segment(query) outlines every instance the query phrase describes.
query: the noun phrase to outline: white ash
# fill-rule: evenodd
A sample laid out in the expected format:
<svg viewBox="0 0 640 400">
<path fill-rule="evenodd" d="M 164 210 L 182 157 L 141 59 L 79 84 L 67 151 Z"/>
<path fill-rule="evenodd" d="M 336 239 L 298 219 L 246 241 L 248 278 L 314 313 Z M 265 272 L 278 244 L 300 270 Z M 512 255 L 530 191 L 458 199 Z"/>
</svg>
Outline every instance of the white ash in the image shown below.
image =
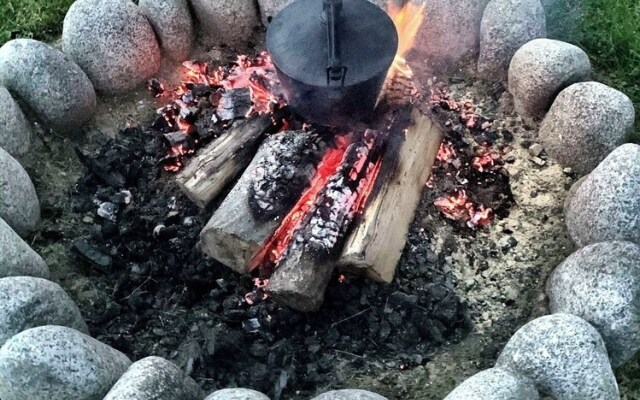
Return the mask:
<svg viewBox="0 0 640 400">
<path fill-rule="evenodd" d="M 263 220 L 280 217 L 296 202 L 302 192 L 308 185 L 316 172 L 316 168 L 326 147 L 324 139 L 318 133 L 299 131 L 286 131 L 273 136 L 264 143 L 265 152 L 254 169 L 250 188 L 249 207 L 256 218 Z"/>
</svg>

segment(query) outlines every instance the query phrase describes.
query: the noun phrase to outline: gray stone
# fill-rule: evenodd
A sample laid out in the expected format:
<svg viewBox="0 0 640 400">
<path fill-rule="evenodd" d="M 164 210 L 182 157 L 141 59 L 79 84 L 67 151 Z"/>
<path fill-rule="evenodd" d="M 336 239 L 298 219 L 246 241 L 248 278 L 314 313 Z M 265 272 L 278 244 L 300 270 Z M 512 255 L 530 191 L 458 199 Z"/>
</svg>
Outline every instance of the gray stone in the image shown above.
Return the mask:
<svg viewBox="0 0 640 400">
<path fill-rule="evenodd" d="M 356 389 L 344 389 L 342 390 L 336 390 L 327 392 L 313 398 L 312 400 L 387 400 L 387 398 L 372 392 Z"/>
<path fill-rule="evenodd" d="M 18 39 L 7 42 L 0 50 L 0 83 L 16 95 L 33 110 L 37 117 L 42 120 L 45 125 L 60 132 L 74 132 L 92 119 L 96 110 L 96 97 L 94 89 L 89 79 L 79 66 L 63 53 L 45 43 L 29 39 Z"/>
<path fill-rule="evenodd" d="M 15 276 L 33 276 L 48 279 L 50 275 L 49 270 L 44 260 L 25 242 L 20 237 L 1 217 L 0 220 L 0 278 Z"/>
<path fill-rule="evenodd" d="M 612 366 L 617 367 L 633 357 L 640 349 L 640 245 L 629 242 L 603 242 L 587 246 L 572 254 L 553 272 L 548 281 L 547 286 L 551 312 L 556 313 L 568 313 L 581 317 L 596 328 L 604 340 Z"/>
<path fill-rule="evenodd" d="M 264 26 L 268 26 L 271 19 L 280 11 L 294 0 L 258 0 L 259 11 L 261 20 Z M 386 0 L 368 0 L 384 10 L 386 10 Z"/>
<path fill-rule="evenodd" d="M 509 65 L 513 56 L 520 47 L 533 39 L 546 37 L 546 27 L 544 10 L 539 0 L 491 0 L 485 10 L 481 25 L 480 36 L 480 50 L 478 64 L 478 74 L 484 79 L 507 81 Z"/>
<path fill-rule="evenodd" d="M 586 175 L 577 180 L 571 187 L 567 192 L 564 203 L 564 207 L 565 213 L 567 209 L 568 210 L 571 201 L 575 195 L 575 194 L 579 188 L 589 175 Z"/>
<path fill-rule="evenodd" d="M 508 75 L 508 88 L 514 99 L 514 107 L 518 114 L 527 120 L 537 120 L 543 117 L 560 91 L 574 83 L 588 80 L 591 73 L 591 66 L 588 55 L 582 50 L 576 46 L 556 40 L 544 39 L 536 39 L 527 43 L 516 51 L 510 63 Z"/>
<path fill-rule="evenodd" d="M 579 247 L 598 242 L 619 240 L 632 242 L 640 244 L 640 181 L 640 145 L 632 144 L 625 144 L 612 152 L 584 181 L 577 189 L 565 210 L 565 219 L 569 233 L 573 240 Z"/>
<path fill-rule="evenodd" d="M 526 324 L 516 332 L 505 346 L 496 363 L 496 367 L 507 369 L 532 379 L 540 394 L 550 396 L 557 400 L 598 400 L 603 399 L 612 400 L 619 399 L 618 387 L 609 362 L 604 342 L 593 326 L 577 316 L 559 313 L 538 318 Z"/>
<path fill-rule="evenodd" d="M 586 175 L 598 165 L 608 154 L 627 140 L 633 128 L 635 120 L 635 111 L 632 101 L 624 94 L 612 88 L 597 82 L 584 82 L 572 85 L 565 89 L 559 94 L 542 123 L 539 132 L 539 139 L 549 155 L 565 167 L 571 167 L 578 175 Z"/>
<path fill-rule="evenodd" d="M 17 233 L 23 237 L 34 231 L 40 220 L 40 208 L 39 201 L 34 186 L 27 173 L 18 162 L 7 152 L 0 148 L 0 217 Z"/>
<path fill-rule="evenodd" d="M 0 397 L 4 400 L 50 400 L 54 399 L 65 400 L 101 400 L 129 366 L 131 362 L 124 354 L 72 328 L 50 325 L 30 329 L 15 335 L 0 348 Z"/>
<path fill-rule="evenodd" d="M 497 368 L 493 368 L 480 372 L 469 378 L 451 392 L 444 400 L 539 400 L 538 392 L 532 382 L 527 378 L 518 376 L 509 371 Z"/>
<path fill-rule="evenodd" d="M 13 336 L 27 329 L 45 325 L 59 325 L 73 328 L 88 334 L 88 328 L 78 308 L 74 302 L 60 286 L 46 279 L 31 277 L 8 277 L 0 279 L 0 347 Z"/>
<path fill-rule="evenodd" d="M 489 0 L 420 0 L 417 2 L 425 4 L 424 15 L 424 20 L 416 38 L 415 53 L 418 59 L 422 60 L 435 70 L 445 72 L 455 72 L 457 67 L 467 63 L 471 64 L 476 62 L 479 50 L 480 27 L 483 14 Z"/>
<path fill-rule="evenodd" d="M 251 36 L 253 30 L 259 23 L 258 11 L 254 0 L 191 0 L 195 16 L 203 30 L 209 37 L 209 38 L 217 43 L 222 43 L 234 45 L 242 44 L 246 44 L 247 39 Z"/>
<path fill-rule="evenodd" d="M 159 40 L 164 55 L 176 61 L 183 61 L 187 59 L 191 53 L 194 37 L 194 32 L 193 23 L 187 0 L 140 0 L 139 5 L 140 9 L 148 18 Z"/>
<path fill-rule="evenodd" d="M 158 71 L 161 61 L 161 52 L 152 27 L 138 6 L 129 0 L 77 0 L 70 8 L 64 20 L 62 39 L 64 52 L 74 59 L 87 74 L 97 90 L 109 93 L 116 93 L 128 91 L 150 78 Z"/>
<path fill-rule="evenodd" d="M 204 396 L 201 389 L 192 378 L 186 375 L 174 364 L 160 357 L 147 357 L 132 364 L 122 377 L 116 383 L 103 400 L 201 400 Z"/>
<path fill-rule="evenodd" d="M 210 394 L 205 400 L 270 400 L 267 396 L 259 392 L 250 389 L 234 388 L 226 389 L 219 390 Z"/>
<path fill-rule="evenodd" d="M 14 157 L 18 157 L 27 153 L 31 146 L 32 129 L 23 112 L 18 104 L 14 99 L 6 88 L 0 86 L 0 147 L 2 148 Z"/>
</svg>

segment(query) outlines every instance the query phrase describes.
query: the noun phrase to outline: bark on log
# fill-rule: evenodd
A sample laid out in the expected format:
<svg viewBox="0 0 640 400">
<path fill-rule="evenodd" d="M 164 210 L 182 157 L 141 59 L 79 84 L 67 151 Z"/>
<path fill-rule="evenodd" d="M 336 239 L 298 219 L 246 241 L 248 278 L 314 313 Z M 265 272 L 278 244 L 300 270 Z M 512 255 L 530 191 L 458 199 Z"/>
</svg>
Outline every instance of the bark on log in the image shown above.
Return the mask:
<svg viewBox="0 0 640 400">
<path fill-rule="evenodd" d="M 271 128 L 272 123 L 269 117 L 258 117 L 249 120 L 238 122 L 228 132 L 199 151 L 198 156 L 193 158 L 186 167 L 176 178 L 177 183 L 184 193 L 199 207 L 204 208 L 249 164 L 264 135 Z"/>
<path fill-rule="evenodd" d="M 429 117 L 414 109 L 412 113 L 412 121 L 406 133 L 405 139 L 396 155 L 388 151 L 383 160 L 383 166 L 389 157 L 398 157 L 395 167 L 389 175 L 379 177 L 380 186 L 375 189 L 368 201 L 365 210 L 356 223 L 346 241 L 337 264 L 340 268 L 354 269 L 365 274 L 373 280 L 390 283 L 393 279 L 396 267 L 404 248 L 408 231 L 436 157 L 441 140 L 442 132 Z"/>
<path fill-rule="evenodd" d="M 281 149 L 281 146 L 271 146 L 270 142 L 277 141 L 279 135 L 292 133 L 284 132 L 266 139 L 247 168 L 231 191 L 213 215 L 200 234 L 200 247 L 203 252 L 234 270 L 241 273 L 247 273 L 250 261 L 279 226 L 281 218 L 264 220 L 255 217 L 250 205 L 250 199 L 252 195 L 252 186 L 256 168 L 260 167 L 260 163 L 274 149 Z M 299 141 L 290 141 L 289 144 L 294 145 Z M 272 154 L 274 160 L 279 158 Z M 305 188 L 301 186 L 300 191 Z"/>
<path fill-rule="evenodd" d="M 316 257 L 305 249 L 305 245 L 297 245 L 290 248 L 286 257 L 278 266 L 271 277 L 266 289 L 270 296 L 279 304 L 287 305 L 297 310 L 305 312 L 317 311 L 323 303 L 325 291 L 331 278 L 334 267 L 329 260 L 319 262 Z"/>
</svg>

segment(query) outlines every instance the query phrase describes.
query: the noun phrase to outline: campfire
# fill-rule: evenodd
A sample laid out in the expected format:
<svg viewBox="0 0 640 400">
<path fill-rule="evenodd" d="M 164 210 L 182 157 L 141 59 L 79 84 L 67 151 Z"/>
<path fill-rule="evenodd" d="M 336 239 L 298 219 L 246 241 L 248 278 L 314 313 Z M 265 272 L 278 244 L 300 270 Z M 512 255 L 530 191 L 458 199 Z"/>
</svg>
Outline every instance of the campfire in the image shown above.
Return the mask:
<svg viewBox="0 0 640 400">
<path fill-rule="evenodd" d="M 241 175 L 201 233 L 201 247 L 203 252 L 238 272 L 252 274 L 257 287 L 245 297 L 251 303 L 270 297 L 281 303 L 305 311 L 317 310 L 321 305 L 325 290 L 336 266 L 347 273 L 363 274 L 380 281 L 390 282 L 401 254 L 412 217 L 436 156 L 442 131 L 413 104 L 428 98 L 419 91 L 406 58 L 422 20 L 421 8 L 408 3 L 402 8 L 390 8 L 388 16 L 381 12 L 375 14 L 398 38 L 379 89 L 374 93 L 375 111 L 369 118 L 352 118 L 347 123 L 327 111 L 312 110 L 308 119 L 303 115 L 306 105 L 292 93 L 298 83 L 286 75 L 287 66 L 277 66 L 267 51 L 252 58 L 241 54 L 232 65 L 215 67 L 199 61 L 184 62 L 184 80 L 176 89 L 170 90 L 157 80 L 151 80 L 148 86 L 153 96 L 167 104 L 160 108 L 152 129 L 163 135 L 167 153 L 162 161 L 164 170 L 176 174 L 176 181 L 187 196 L 201 208 L 208 207 Z M 342 2 L 326 0 L 322 12 L 333 18 L 341 12 L 348 18 L 351 9 L 342 10 Z M 462 206 L 477 227 L 487 219 L 487 210 Z M 341 93 L 366 96 L 373 84 L 369 81 L 366 90 L 341 88 Z M 338 63 L 341 53 L 336 48 L 333 63 Z M 287 98 L 294 99 L 295 105 L 288 104 Z M 330 91 L 332 77 L 327 78 Z M 345 68 L 344 74 L 355 74 Z M 352 98 L 344 107 L 351 107 Z"/>
</svg>

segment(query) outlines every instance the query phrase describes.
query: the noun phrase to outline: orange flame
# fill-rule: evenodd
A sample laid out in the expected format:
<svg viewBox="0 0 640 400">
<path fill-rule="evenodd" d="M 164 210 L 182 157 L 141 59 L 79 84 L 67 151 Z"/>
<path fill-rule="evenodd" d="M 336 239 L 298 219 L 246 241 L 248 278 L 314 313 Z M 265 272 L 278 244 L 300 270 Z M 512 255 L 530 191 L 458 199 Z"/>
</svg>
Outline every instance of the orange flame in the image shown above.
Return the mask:
<svg viewBox="0 0 640 400">
<path fill-rule="evenodd" d="M 393 21 L 397 31 L 399 40 L 397 55 L 404 58 L 407 54 L 415 45 L 415 39 L 419 29 L 423 22 L 425 4 L 419 5 L 414 4 L 408 1 L 402 7 L 398 7 L 393 0 L 390 0 L 387 11 Z"/>
</svg>

